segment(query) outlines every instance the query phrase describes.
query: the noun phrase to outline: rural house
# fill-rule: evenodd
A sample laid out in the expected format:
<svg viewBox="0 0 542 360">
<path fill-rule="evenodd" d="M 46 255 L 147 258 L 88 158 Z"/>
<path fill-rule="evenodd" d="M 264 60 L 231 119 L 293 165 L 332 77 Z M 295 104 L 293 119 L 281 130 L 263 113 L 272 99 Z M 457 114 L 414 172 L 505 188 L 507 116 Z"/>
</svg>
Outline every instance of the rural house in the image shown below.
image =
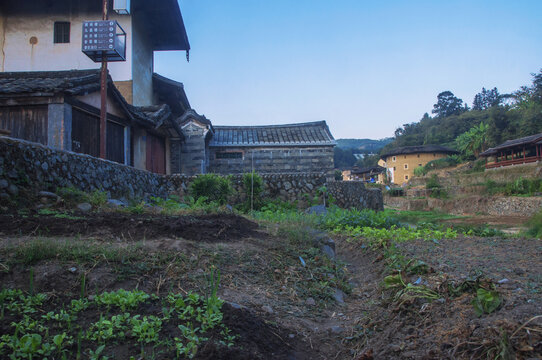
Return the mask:
<svg viewBox="0 0 542 360">
<path fill-rule="evenodd" d="M 457 151 L 438 145 L 424 145 L 420 146 L 414 146 L 400 147 L 393 149 L 382 155 L 378 165 L 387 168 L 388 178 L 391 183 L 400 185 L 407 182 L 413 177 L 415 168 L 425 166 L 428 162 L 459 153 Z"/>
<path fill-rule="evenodd" d="M 344 181 L 356 181 L 373 182 L 381 184 L 384 183 L 384 175 L 387 169 L 379 165 L 374 166 L 366 167 L 363 168 L 355 167 L 349 170 L 342 171 Z"/>
<path fill-rule="evenodd" d="M 215 126 L 204 116 L 199 115 L 191 109 L 179 121 L 179 125 L 182 129 L 184 137 L 184 147 L 182 151 L 181 172 L 189 175 L 209 172 L 223 174 L 235 174 L 253 171 L 261 173 L 300 173 L 317 172 L 328 173 L 333 170 L 333 149 L 335 145 L 335 141 L 325 121 L 280 125 L 256 126 Z"/>
<path fill-rule="evenodd" d="M 101 2 L 92 0 L 30 0 L 26 1 L 4 0 L 0 6 L 0 131 L 11 136 L 42 143 L 55 148 L 74 151 L 96 156 L 99 148 L 99 116 L 100 102 L 99 63 L 94 62 L 82 52 L 83 21 L 101 20 L 102 13 Z M 171 151 L 179 151 L 182 133 L 174 120 L 190 108 L 182 84 L 153 73 L 153 52 L 164 50 L 189 50 L 189 43 L 177 0 L 158 0 L 151 2 L 144 0 L 123 1 L 110 0 L 109 5 L 109 18 L 117 22 L 125 32 L 124 62 L 109 63 L 107 132 L 106 141 L 107 159 L 158 173 L 178 172 L 171 160 Z M 127 4 L 123 9 L 119 4 Z"/>
<path fill-rule="evenodd" d="M 224 174 L 248 172 L 252 169 L 262 173 L 302 173 L 307 172 L 330 173 L 333 168 L 333 149 L 335 142 L 325 122 L 264 126 L 213 126 L 211 122 L 191 108 L 182 84 L 154 73 L 153 52 L 164 50 L 189 50 L 190 46 L 177 0 L 135 0 L 127 1 L 109 0 L 109 20 L 118 22 L 125 53 L 118 55 L 126 61 L 109 63 L 105 159 L 158 173 L 191 175 L 212 172 Z M 100 155 L 100 64 L 93 61 L 82 51 L 82 42 L 86 41 L 87 32 L 85 21 L 102 19 L 101 1 L 92 0 L 5 0 L 0 5 L 0 134 L 40 143 L 58 149 L 88 154 L 96 157 Z"/>
<path fill-rule="evenodd" d="M 486 167 L 488 169 L 506 166 L 530 163 L 542 161 L 542 133 L 537 134 L 517 139 L 509 140 L 493 148 L 487 150 L 479 155 L 486 158 Z"/>
</svg>

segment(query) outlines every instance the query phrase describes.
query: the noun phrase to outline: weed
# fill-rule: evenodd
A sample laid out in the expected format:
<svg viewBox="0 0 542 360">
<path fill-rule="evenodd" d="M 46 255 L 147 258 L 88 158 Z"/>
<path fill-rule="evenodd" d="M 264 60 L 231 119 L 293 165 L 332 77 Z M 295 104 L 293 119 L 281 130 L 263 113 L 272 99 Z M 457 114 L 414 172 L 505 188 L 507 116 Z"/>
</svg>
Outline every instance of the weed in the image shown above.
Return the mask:
<svg viewBox="0 0 542 360">
<path fill-rule="evenodd" d="M 542 238 L 542 210 L 541 210 L 533 216 L 527 223 L 528 228 L 527 233 L 530 236 L 538 238 Z"/>
</svg>

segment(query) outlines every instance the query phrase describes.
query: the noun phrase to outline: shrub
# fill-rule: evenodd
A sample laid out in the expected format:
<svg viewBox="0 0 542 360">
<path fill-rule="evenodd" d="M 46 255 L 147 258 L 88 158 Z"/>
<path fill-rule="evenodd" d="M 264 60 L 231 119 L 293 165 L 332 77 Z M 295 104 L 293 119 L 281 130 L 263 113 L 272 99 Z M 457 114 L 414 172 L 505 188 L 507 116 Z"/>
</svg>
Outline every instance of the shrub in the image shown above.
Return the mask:
<svg viewBox="0 0 542 360">
<path fill-rule="evenodd" d="M 541 238 L 542 238 L 542 209 L 530 219 L 527 224 L 528 228 L 527 234 L 534 237 Z"/>
<path fill-rule="evenodd" d="M 230 177 L 225 177 L 215 174 L 204 174 L 196 177 L 190 185 L 189 190 L 190 195 L 197 199 L 205 197 L 207 202 L 211 202 L 214 201 L 222 205 L 226 203 L 229 195 L 233 193 Z"/>
<path fill-rule="evenodd" d="M 426 189 L 431 190 L 431 192 L 430 196 L 436 198 L 447 198 L 448 196 L 447 192 L 446 191 L 442 186 L 440 183 L 436 174 L 433 174 L 426 184 Z"/>
<path fill-rule="evenodd" d="M 447 157 L 434 160 L 427 163 L 426 165 L 418 167 L 414 169 L 414 175 L 419 176 L 426 175 L 429 171 L 452 167 L 459 164 L 462 161 L 458 155 L 452 155 Z"/>
<path fill-rule="evenodd" d="M 242 180 L 243 184 L 243 189 L 246 196 L 245 198 L 245 202 L 242 207 L 245 212 L 252 209 L 259 209 L 263 204 L 262 194 L 264 189 L 262 177 L 254 171 L 252 172 L 243 174 Z"/>
</svg>

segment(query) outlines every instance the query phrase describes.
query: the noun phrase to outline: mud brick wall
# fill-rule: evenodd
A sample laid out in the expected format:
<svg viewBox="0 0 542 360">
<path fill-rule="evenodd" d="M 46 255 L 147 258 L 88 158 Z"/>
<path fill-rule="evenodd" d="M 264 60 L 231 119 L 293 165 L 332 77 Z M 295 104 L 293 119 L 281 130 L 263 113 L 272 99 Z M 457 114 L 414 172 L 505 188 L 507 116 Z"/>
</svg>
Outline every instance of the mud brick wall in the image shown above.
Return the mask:
<svg viewBox="0 0 542 360">
<path fill-rule="evenodd" d="M 321 147 L 294 147 L 280 148 L 276 147 L 270 148 L 240 148 L 230 147 L 226 148 L 214 147 L 210 148 L 209 172 L 221 174 L 239 174 L 250 172 L 253 167 L 256 172 L 265 174 L 288 173 L 301 173 L 328 172 L 332 171 L 334 167 L 333 158 L 333 146 L 323 146 Z M 240 158 L 220 158 L 216 153 L 235 153 L 240 154 Z"/>
<path fill-rule="evenodd" d="M 54 150 L 43 145 L 12 138 L 0 136 L 0 203 L 20 196 L 32 196 L 43 190 L 55 192 L 58 187 L 73 187 L 89 192 L 97 189 L 109 192 L 111 197 L 146 198 L 150 196 L 166 196 L 175 189 L 167 177 L 124 165 L 82 154 L 59 150 Z"/>
<path fill-rule="evenodd" d="M 55 192 L 59 187 L 73 187 L 89 192 L 97 189 L 108 192 L 110 197 L 132 199 L 147 199 L 151 196 L 166 197 L 173 194 L 180 196 L 187 195 L 190 184 L 195 177 L 182 175 L 162 175 L 82 154 L 52 149 L 40 144 L 29 142 L 23 140 L 0 136 L 0 203 L 18 199 L 22 196 L 34 196 L 43 190 Z M 379 189 L 366 189 L 361 182 L 334 182 L 323 172 L 313 173 L 262 174 L 264 185 L 264 196 L 291 202 L 298 201 L 301 206 L 306 205 L 307 194 L 310 198 L 315 196 L 318 188 L 325 185 L 339 206 L 348 207 L 382 209 L 382 195 Z M 231 177 L 236 194 L 232 199 L 233 203 L 245 200 L 241 174 L 236 174 Z"/>
</svg>

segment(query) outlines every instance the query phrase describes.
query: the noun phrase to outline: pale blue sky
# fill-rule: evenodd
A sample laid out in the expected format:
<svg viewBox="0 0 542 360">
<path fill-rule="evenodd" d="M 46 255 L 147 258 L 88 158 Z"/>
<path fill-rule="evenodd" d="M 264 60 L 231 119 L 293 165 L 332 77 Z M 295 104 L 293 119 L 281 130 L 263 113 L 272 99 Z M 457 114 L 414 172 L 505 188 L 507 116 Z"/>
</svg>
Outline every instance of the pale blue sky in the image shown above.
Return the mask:
<svg viewBox="0 0 542 360">
<path fill-rule="evenodd" d="M 497 87 L 501 93 L 510 92 L 530 83 L 532 73 L 542 69 L 542 0 L 448 0 L 390 0 L 386 1 L 336 0 L 179 0 L 191 45 L 190 62 L 186 62 L 184 52 L 160 52 L 155 54 L 155 71 L 183 83 L 193 109 L 205 115 L 216 125 L 262 125 L 326 120 L 335 138 L 380 138 L 392 136 L 395 129 L 403 124 L 418 121 L 426 111 L 430 113 L 438 92 L 449 90 L 471 105 L 473 96 L 483 88 Z"/>
</svg>

